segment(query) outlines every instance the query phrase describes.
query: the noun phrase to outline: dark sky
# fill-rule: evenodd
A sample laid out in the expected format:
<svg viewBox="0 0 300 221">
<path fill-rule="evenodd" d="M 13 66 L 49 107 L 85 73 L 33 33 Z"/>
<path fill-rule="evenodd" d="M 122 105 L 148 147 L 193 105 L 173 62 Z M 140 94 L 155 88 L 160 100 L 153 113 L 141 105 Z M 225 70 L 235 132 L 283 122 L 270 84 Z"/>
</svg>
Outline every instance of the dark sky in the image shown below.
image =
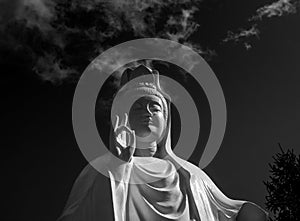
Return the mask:
<svg viewBox="0 0 300 221">
<path fill-rule="evenodd" d="M 228 117 L 226 133 L 221 148 L 213 161 L 205 170 L 225 194 L 233 198 L 251 200 L 264 208 L 266 189 L 262 182 L 268 179 L 268 163 L 272 162 L 272 156 L 279 151 L 278 142 L 285 148 L 294 148 L 295 153 L 300 154 L 300 116 L 300 59 L 300 13 L 272 18 L 262 22 L 260 28 L 261 33 L 259 39 L 251 41 L 252 47 L 249 51 L 241 44 L 230 43 L 213 46 L 218 54 L 209 63 L 217 76 L 223 89 L 227 105 Z M 1 50 L 6 52 L 7 57 L 2 56 L 2 79 L 1 83 L 2 93 L 5 101 L 3 119 L 5 131 L 4 136 L 5 141 L 3 146 L 4 182 L 4 193 L 8 198 L 6 202 L 5 220 L 54 220 L 58 217 L 62 210 L 73 182 L 86 163 L 77 146 L 73 132 L 71 115 L 73 94 L 76 84 L 68 82 L 57 84 L 43 81 L 26 67 L 26 55 L 19 56 L 10 51 L 1 44 Z M 235 0 L 224 4 L 225 11 L 212 11 L 217 18 L 210 23 L 219 25 L 215 27 L 208 26 L 203 28 L 216 28 L 212 39 L 227 28 L 239 28 L 259 5 L 253 1 L 243 4 Z M 210 37 L 205 37 L 205 41 L 212 45 Z M 193 37 L 194 39 L 201 38 L 200 34 Z M 224 27 L 219 22 L 224 19 Z"/>
</svg>

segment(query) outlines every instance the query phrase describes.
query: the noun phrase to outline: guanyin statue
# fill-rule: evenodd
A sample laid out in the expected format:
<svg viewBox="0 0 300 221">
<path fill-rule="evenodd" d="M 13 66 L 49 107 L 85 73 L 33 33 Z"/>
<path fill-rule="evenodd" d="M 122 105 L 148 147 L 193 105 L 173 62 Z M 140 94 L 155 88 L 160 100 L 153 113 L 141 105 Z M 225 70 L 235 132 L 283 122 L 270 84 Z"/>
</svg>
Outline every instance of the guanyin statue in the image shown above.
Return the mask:
<svg viewBox="0 0 300 221">
<path fill-rule="evenodd" d="M 59 221 L 106 221 L 110 220 L 123 221 L 188 221 L 192 220 L 203 221 L 231 221 L 235 220 L 250 221 L 260 221 L 267 220 L 267 213 L 254 203 L 246 201 L 230 199 L 224 195 L 203 170 L 192 164 L 176 156 L 172 151 L 171 132 L 171 99 L 163 90 L 160 85 L 158 72 L 142 65 L 132 69 L 126 69 L 123 73 L 121 79 L 121 89 L 112 111 L 115 121 L 112 125 L 110 139 L 110 152 L 96 159 L 85 167 L 77 179 L 70 194 L 68 201 Z M 95 167 L 104 169 L 105 175 L 98 172 Z"/>
</svg>

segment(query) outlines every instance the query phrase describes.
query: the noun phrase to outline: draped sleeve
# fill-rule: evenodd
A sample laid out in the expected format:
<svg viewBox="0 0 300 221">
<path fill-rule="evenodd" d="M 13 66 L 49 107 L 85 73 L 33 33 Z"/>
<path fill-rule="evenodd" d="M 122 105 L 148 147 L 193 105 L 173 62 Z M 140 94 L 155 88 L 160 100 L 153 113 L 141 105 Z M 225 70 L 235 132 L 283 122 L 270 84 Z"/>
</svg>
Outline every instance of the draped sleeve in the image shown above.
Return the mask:
<svg viewBox="0 0 300 221">
<path fill-rule="evenodd" d="M 197 167 L 197 173 L 193 172 L 191 179 L 191 187 L 201 220 L 218 221 L 235 221 L 238 214 L 241 208 L 244 203 L 249 203 L 253 204 L 252 202 L 241 200 L 234 200 L 227 197 L 215 184 L 204 171 Z"/>
<path fill-rule="evenodd" d="M 110 221 L 114 220 L 113 207 L 112 203 L 107 203 L 112 201 L 111 187 L 109 178 L 96 171 L 89 163 L 83 170 L 77 178 L 73 186 L 64 210 L 62 214 L 57 221 L 94 221 L 99 220 L 99 217 L 103 217 L 104 220 Z"/>
<path fill-rule="evenodd" d="M 110 153 L 97 158 L 86 166 L 77 178 L 73 186 L 66 205 L 61 216 L 59 217 L 57 221 L 99 221 L 99 219 L 108 221 L 112 220 L 119 221 L 123 221 L 127 190 L 127 183 L 124 179 L 130 175 L 130 171 L 131 163 L 119 164 Z M 95 168 L 101 169 L 101 171 L 106 173 L 103 174 L 96 170 Z"/>
</svg>

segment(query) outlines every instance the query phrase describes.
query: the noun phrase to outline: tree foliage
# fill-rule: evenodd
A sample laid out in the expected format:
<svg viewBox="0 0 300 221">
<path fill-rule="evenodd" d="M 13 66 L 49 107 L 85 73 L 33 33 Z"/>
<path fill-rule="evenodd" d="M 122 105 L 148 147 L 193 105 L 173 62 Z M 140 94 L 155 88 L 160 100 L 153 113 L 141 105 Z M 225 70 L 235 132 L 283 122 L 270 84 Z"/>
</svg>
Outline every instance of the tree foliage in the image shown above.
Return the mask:
<svg viewBox="0 0 300 221">
<path fill-rule="evenodd" d="M 280 145 L 280 152 L 273 156 L 274 162 L 271 164 L 269 164 L 271 174 L 268 181 L 264 182 L 266 186 L 268 194 L 266 197 L 266 206 L 268 210 L 272 213 L 275 220 L 278 221 L 296 221 L 300 220 L 300 159 L 300 155 L 297 156 L 293 151 L 293 149 L 284 151 Z"/>
</svg>

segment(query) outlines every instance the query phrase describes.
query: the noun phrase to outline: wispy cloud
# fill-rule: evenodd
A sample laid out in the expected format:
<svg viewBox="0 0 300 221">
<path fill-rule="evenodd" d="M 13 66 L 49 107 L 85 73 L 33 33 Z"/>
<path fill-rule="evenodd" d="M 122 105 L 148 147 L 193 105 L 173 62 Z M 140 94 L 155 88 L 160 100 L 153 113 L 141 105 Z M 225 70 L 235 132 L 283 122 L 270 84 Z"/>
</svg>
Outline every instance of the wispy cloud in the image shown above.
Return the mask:
<svg viewBox="0 0 300 221">
<path fill-rule="evenodd" d="M 223 40 L 223 42 L 228 42 L 232 41 L 236 43 L 241 42 L 247 50 L 251 49 L 252 47 L 250 40 L 251 37 L 256 37 L 256 39 L 258 39 L 260 34 L 259 27 L 261 21 L 265 18 L 280 17 L 285 15 L 292 14 L 296 13 L 298 8 L 300 4 L 300 0 L 279 0 L 277 1 L 267 5 L 265 5 L 257 9 L 255 14 L 248 19 L 248 23 L 249 21 L 251 26 L 249 29 L 241 28 L 237 31 L 235 32 L 229 31 L 228 30 L 227 35 Z"/>
<path fill-rule="evenodd" d="M 170 40 L 177 41 L 177 42 L 181 41 L 185 41 L 189 38 L 191 34 L 195 32 L 199 26 L 200 25 L 196 23 L 191 19 L 193 18 L 193 14 L 197 11 L 197 7 L 192 7 L 191 9 L 187 10 L 182 10 L 181 12 L 181 16 L 170 16 L 168 20 L 167 21 L 167 25 L 169 28 L 174 30 L 173 33 L 171 31 L 167 31 L 166 34 Z"/>
<path fill-rule="evenodd" d="M 49 0 L 22 0 L 24 1 L 20 1 L 20 3 L 16 11 L 15 19 L 18 20 L 22 20 L 26 21 L 27 26 L 30 27 L 37 27 L 42 30 L 45 31 L 49 31 L 53 28 L 50 23 L 55 17 L 55 13 L 54 8 L 55 4 L 53 1 Z"/>
<path fill-rule="evenodd" d="M 43 56 L 38 58 L 34 68 L 34 70 L 40 77 L 46 81 L 49 81 L 55 84 L 60 83 L 61 83 L 61 79 L 69 78 L 77 76 L 79 73 L 74 69 L 70 69 L 72 68 L 63 65 L 60 60 L 57 60 L 56 56 L 48 53 Z"/>
<path fill-rule="evenodd" d="M 223 38 L 223 42 L 227 42 L 231 41 L 238 42 L 247 38 L 251 37 L 255 36 L 253 37 L 259 38 L 259 33 L 260 33 L 257 27 L 257 24 L 253 24 L 249 29 L 240 29 L 237 33 L 231 32 L 233 31 L 229 31 L 227 32 L 227 36 L 224 40 Z"/>
<path fill-rule="evenodd" d="M 194 43 L 189 40 L 190 36 L 197 31 L 198 25 L 194 17 L 194 13 L 198 10 L 199 4 L 203 0 L 178 0 L 180 1 L 167 0 L 163 1 L 159 0 L 132 0 L 128 1 L 120 0 L 75 0 L 71 1 L 67 0 L 2 0 L 6 4 L 11 6 L 11 13 L 6 13 L 8 17 L 14 17 L 8 21 L 3 15 L 0 15 L 0 22 L 3 21 L 0 31 L 5 35 L 10 35 L 9 38 L 14 40 L 21 47 L 25 47 L 32 55 L 32 63 L 34 63 L 34 71 L 45 80 L 55 82 L 71 77 L 82 72 L 89 62 L 106 49 L 124 41 L 144 37 L 153 37 L 170 39 L 192 47 L 200 53 L 205 55 L 209 54 L 206 50 L 202 49 L 201 45 Z"/>
<path fill-rule="evenodd" d="M 278 17 L 289 14 L 293 14 L 297 12 L 297 6 L 299 6 L 299 1 L 291 0 L 280 0 L 278 1 L 273 3 L 269 5 L 266 5 L 256 10 L 256 14 L 250 18 L 249 17 L 249 21 L 254 21 L 261 20 L 265 17 L 270 18 L 276 16 Z"/>
</svg>

